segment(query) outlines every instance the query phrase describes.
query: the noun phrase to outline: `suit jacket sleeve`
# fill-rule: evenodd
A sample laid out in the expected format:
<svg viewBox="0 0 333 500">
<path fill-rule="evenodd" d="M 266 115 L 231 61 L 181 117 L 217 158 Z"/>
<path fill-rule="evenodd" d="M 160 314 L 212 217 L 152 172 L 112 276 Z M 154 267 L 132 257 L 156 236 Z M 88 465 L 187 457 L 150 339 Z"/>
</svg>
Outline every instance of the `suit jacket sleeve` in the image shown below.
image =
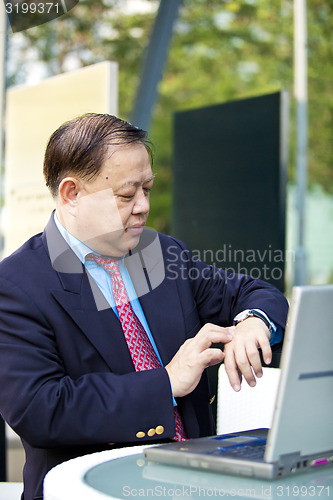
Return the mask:
<svg viewBox="0 0 333 500">
<path fill-rule="evenodd" d="M 232 326 L 234 317 L 240 312 L 246 309 L 256 308 L 264 311 L 275 324 L 285 328 L 288 309 L 288 303 L 283 294 L 275 287 L 268 283 L 250 276 L 241 274 L 229 273 L 222 269 L 204 263 L 194 256 L 188 248 L 180 241 L 173 238 L 173 244 L 169 246 L 167 253 L 169 262 L 166 266 L 169 272 L 183 281 L 190 281 L 192 288 L 192 293 L 202 324 L 210 322 L 224 326 Z"/>
</svg>

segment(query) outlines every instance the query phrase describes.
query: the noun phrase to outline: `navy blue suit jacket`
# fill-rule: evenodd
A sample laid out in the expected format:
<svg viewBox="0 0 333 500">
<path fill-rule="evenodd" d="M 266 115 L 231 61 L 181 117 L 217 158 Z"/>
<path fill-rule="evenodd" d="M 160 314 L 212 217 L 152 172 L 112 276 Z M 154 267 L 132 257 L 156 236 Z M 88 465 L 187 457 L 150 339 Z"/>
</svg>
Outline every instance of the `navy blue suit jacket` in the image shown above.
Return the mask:
<svg viewBox="0 0 333 500">
<path fill-rule="evenodd" d="M 21 437 L 26 453 L 24 500 L 42 498 L 42 482 L 47 471 L 58 463 L 80 455 L 123 445 L 141 444 L 175 436 L 173 402 L 169 379 L 165 368 L 135 373 L 120 323 L 113 311 L 103 303 L 103 298 L 80 262 L 64 241 L 51 218 L 43 234 L 36 235 L 0 264 L 0 412 L 8 423 Z M 282 294 L 268 284 L 245 276 L 227 275 L 193 258 L 183 243 L 170 237 L 147 230 L 129 262 L 128 267 L 164 365 L 170 361 L 183 342 L 197 333 L 203 324 L 209 322 L 228 327 L 238 312 L 248 308 L 261 308 L 277 324 L 285 326 L 287 304 Z M 214 434 L 207 377 L 205 373 L 196 389 L 178 402 L 188 438 Z M 165 428 L 163 433 L 149 437 L 146 432 L 159 426 Z"/>
</svg>

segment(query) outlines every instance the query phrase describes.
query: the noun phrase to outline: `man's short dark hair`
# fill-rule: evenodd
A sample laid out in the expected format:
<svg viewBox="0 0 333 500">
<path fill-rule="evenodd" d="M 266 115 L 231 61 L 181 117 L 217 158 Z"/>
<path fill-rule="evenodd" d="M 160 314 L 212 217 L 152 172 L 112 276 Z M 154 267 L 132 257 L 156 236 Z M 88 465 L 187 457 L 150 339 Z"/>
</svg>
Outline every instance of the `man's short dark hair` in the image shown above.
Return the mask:
<svg viewBox="0 0 333 500">
<path fill-rule="evenodd" d="M 135 144 L 141 144 L 145 146 L 152 163 L 153 160 L 152 146 L 145 131 L 112 115 L 106 114 L 89 113 L 78 117 L 63 124 L 51 135 L 45 152 L 43 172 L 47 185 L 53 196 L 57 196 L 59 184 L 67 175 L 77 175 L 80 179 L 93 180 L 99 173 L 105 160 L 109 146 L 123 146 Z"/>
</svg>

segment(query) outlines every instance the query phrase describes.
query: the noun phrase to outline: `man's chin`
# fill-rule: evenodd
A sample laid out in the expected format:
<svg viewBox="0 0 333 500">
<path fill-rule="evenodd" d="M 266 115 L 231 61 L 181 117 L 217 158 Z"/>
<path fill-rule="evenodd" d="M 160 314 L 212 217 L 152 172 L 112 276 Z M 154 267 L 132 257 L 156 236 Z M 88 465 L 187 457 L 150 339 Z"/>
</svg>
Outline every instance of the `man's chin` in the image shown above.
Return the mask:
<svg viewBox="0 0 333 500">
<path fill-rule="evenodd" d="M 118 258 L 123 256 L 127 254 L 137 246 L 139 242 L 142 231 L 130 231 L 124 230 L 116 239 L 112 233 L 112 238 L 110 238 L 110 235 L 104 235 L 104 237 L 99 238 L 95 238 L 84 242 L 91 250 L 101 255 Z"/>
<path fill-rule="evenodd" d="M 126 248 L 127 248 L 125 253 L 127 253 L 135 248 L 139 243 L 141 235 L 143 231 L 143 227 L 140 227 L 140 230 L 133 230 L 132 232 L 132 228 L 128 229 L 125 230 L 126 244 Z"/>
</svg>

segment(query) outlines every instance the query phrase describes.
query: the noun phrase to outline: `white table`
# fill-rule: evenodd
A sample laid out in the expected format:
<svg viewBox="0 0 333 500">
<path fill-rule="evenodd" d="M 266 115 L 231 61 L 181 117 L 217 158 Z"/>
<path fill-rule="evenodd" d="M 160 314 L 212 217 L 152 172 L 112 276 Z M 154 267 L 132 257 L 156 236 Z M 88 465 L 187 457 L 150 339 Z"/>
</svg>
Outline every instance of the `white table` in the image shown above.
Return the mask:
<svg viewBox="0 0 333 500">
<path fill-rule="evenodd" d="M 333 497 L 333 467 L 272 481 L 226 475 L 178 467 L 166 466 L 146 461 L 142 453 L 145 446 L 139 446 L 102 452 L 74 459 L 57 466 L 47 474 L 44 484 L 44 500 L 109 500 L 113 498 L 162 498 L 171 499 L 186 498 L 197 499 L 208 498 L 212 499 L 225 497 L 240 499 L 246 498 L 266 500 L 277 500 L 283 498 L 299 499 L 306 498 L 319 498 L 324 499 Z"/>
</svg>

